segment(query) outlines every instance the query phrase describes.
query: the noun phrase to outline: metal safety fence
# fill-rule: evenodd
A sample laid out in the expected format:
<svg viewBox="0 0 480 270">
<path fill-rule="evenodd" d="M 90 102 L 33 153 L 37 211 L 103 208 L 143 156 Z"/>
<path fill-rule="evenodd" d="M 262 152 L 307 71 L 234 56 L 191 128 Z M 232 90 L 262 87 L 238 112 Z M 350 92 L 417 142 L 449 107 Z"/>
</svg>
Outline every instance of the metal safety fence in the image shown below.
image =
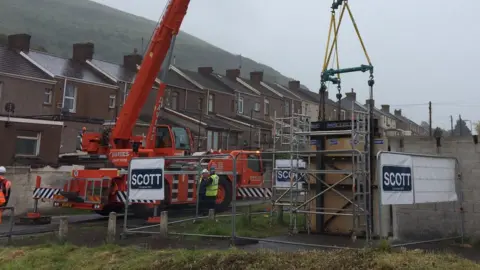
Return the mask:
<svg viewBox="0 0 480 270">
<path fill-rule="evenodd" d="M 15 208 L 13 207 L 0 207 L 0 226 L 1 226 L 5 228 L 2 231 L 2 233 L 0 233 L 0 238 L 7 238 L 8 240 L 8 244 L 10 244 L 12 239 L 15 220 Z M 5 216 L 7 220 L 8 218 L 8 222 L 6 226 L 4 227 Z M 4 212 L 8 212 L 8 215 L 4 216 Z"/>
<path fill-rule="evenodd" d="M 381 188 L 378 201 L 378 219 L 381 238 L 393 237 L 392 247 L 396 247 L 452 240 L 460 240 L 463 244 L 464 236 L 464 223 L 465 217 L 462 184 L 462 174 L 459 161 L 456 157 L 411 153 L 379 151 L 377 155 L 377 178 L 380 182 Z M 416 239 L 411 241 L 407 239 Z"/>
<path fill-rule="evenodd" d="M 123 229 L 123 236 L 130 234 L 161 234 L 229 239 L 234 243 L 249 241 L 294 245 L 308 247 L 347 249 L 364 247 L 359 245 L 344 244 L 345 241 L 336 242 L 328 241 L 324 243 L 310 243 L 290 240 L 289 235 L 310 231 L 310 220 L 317 215 L 329 215 L 348 216 L 353 214 L 337 213 L 340 209 L 319 209 L 311 204 L 320 194 L 309 193 L 311 179 L 318 180 L 317 174 L 327 174 L 336 173 L 329 170 L 317 170 L 304 165 L 300 169 L 298 165 L 289 168 L 290 171 L 283 186 L 278 186 L 278 172 L 282 169 L 275 166 L 275 158 L 262 158 L 258 151 L 235 151 L 230 154 L 222 154 L 205 156 L 177 157 L 166 157 L 164 161 L 181 161 L 188 165 L 176 170 L 165 169 L 164 174 L 171 180 L 165 181 L 170 187 L 166 188 L 171 195 L 171 205 L 166 206 L 169 216 L 161 204 L 153 208 L 153 216 L 160 216 L 158 223 L 146 225 L 128 215 L 129 209 L 136 206 L 129 199 L 130 190 L 127 191 Z M 230 207 L 216 207 L 216 213 L 204 213 L 199 199 L 199 190 L 196 186 L 200 177 L 201 171 L 207 164 L 214 165 L 220 178 L 219 186 L 228 202 Z M 193 181 L 194 185 L 189 186 L 188 191 L 189 196 L 178 194 L 178 186 L 174 185 L 176 180 L 181 181 Z M 328 150 L 318 151 L 306 151 L 307 154 L 315 154 L 319 152 L 326 154 L 337 152 L 352 155 L 362 154 L 357 149 L 332 151 Z M 340 197 L 356 204 L 351 198 L 347 197 L 333 185 L 328 185 L 328 191 L 335 193 L 340 193 Z M 187 203 L 191 208 L 175 209 L 183 203 Z M 274 154 L 283 155 L 290 154 L 290 151 L 279 151 Z M 269 172 L 263 164 L 272 164 Z M 347 221 L 350 227 L 353 222 Z M 174 197 L 182 201 L 174 201 Z M 355 176 L 355 171 L 349 174 Z M 189 198 L 193 199 L 188 203 Z"/>
</svg>

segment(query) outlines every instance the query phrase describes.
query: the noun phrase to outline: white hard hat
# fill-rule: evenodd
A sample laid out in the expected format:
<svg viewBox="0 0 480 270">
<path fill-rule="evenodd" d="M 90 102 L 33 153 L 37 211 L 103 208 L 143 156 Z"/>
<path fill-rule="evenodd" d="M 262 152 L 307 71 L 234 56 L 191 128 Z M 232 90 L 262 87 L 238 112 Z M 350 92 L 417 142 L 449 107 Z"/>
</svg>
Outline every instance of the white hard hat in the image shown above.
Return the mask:
<svg viewBox="0 0 480 270">
<path fill-rule="evenodd" d="M 6 168 L 4 166 L 0 166 L 0 173 L 6 173 Z"/>
<path fill-rule="evenodd" d="M 202 175 L 204 173 L 208 173 L 210 172 L 206 169 L 203 169 L 202 171 Z"/>
</svg>

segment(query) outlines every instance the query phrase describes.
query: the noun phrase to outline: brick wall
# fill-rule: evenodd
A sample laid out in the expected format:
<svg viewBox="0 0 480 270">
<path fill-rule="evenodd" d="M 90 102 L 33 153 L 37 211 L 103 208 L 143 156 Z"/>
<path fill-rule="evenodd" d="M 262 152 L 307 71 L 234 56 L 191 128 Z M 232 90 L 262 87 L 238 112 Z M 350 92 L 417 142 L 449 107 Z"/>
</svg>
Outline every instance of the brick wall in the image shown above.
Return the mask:
<svg viewBox="0 0 480 270">
<path fill-rule="evenodd" d="M 462 180 L 458 182 L 457 189 L 457 193 L 459 197 L 459 202 L 420 204 L 409 206 L 393 206 L 394 226 L 394 231 L 399 238 L 410 239 L 415 239 L 451 236 L 459 233 L 463 225 L 466 236 L 480 239 L 480 145 L 474 145 L 472 137 L 461 137 L 445 138 L 441 140 L 441 146 L 437 147 L 435 139 L 431 139 L 427 137 L 414 137 L 408 136 L 403 138 L 404 146 L 400 148 L 400 138 L 390 138 L 389 140 L 392 151 L 400 151 L 413 153 L 430 154 L 437 154 L 455 157 L 458 159 L 460 165 L 459 169 L 462 175 Z M 462 216 L 460 211 L 460 201 L 463 197 L 464 221 L 462 225 Z"/>
</svg>

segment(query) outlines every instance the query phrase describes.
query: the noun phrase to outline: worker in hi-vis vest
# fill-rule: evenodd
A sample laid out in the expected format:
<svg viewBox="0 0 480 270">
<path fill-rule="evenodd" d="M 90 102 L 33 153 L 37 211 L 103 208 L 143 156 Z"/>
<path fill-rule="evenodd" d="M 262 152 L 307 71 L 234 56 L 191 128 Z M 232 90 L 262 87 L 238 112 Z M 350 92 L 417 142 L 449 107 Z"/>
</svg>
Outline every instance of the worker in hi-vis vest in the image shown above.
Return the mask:
<svg viewBox="0 0 480 270">
<path fill-rule="evenodd" d="M 203 214 L 208 214 L 209 209 L 215 209 L 215 206 L 218 190 L 219 177 L 216 175 L 214 166 L 212 167 L 210 172 L 206 169 L 203 170 L 201 180 L 199 193 L 200 195 L 200 204 Z"/>
<path fill-rule="evenodd" d="M 0 207 L 5 207 L 8 203 L 10 197 L 11 189 L 11 182 L 7 179 L 5 177 L 6 172 L 6 168 L 2 166 L 0 166 Z"/>
</svg>

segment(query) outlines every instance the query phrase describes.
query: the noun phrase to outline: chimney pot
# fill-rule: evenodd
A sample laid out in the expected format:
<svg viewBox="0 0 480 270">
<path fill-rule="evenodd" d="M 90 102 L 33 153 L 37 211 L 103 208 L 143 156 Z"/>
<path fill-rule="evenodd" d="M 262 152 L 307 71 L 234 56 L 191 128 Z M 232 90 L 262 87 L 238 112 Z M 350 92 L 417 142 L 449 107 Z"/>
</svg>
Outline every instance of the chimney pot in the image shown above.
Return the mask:
<svg viewBox="0 0 480 270">
<path fill-rule="evenodd" d="M 204 75 L 211 75 L 212 71 L 213 73 L 213 68 L 211 67 L 198 67 L 197 71 L 198 71 L 199 74 Z"/>
<path fill-rule="evenodd" d="M 353 101 L 356 101 L 356 92 L 353 91 L 353 87 L 352 90 L 352 92 L 348 92 L 344 94 L 346 94 L 346 98 Z"/>
<path fill-rule="evenodd" d="M 94 44 L 90 42 L 86 42 L 88 43 L 79 43 L 73 44 L 73 54 L 72 59 L 75 61 L 81 62 L 85 62 L 87 60 L 92 60 L 94 52 Z"/>
<path fill-rule="evenodd" d="M 381 110 L 387 113 L 390 113 L 390 105 L 383 104 L 385 105 L 381 105 Z"/>
<path fill-rule="evenodd" d="M 141 65 L 141 64 L 143 57 L 137 53 L 134 52 L 133 54 L 125 55 L 124 54 L 123 62 L 123 66 L 129 70 L 137 72 L 137 65 Z"/>
<path fill-rule="evenodd" d="M 7 39 L 8 39 L 8 48 L 12 50 L 18 51 L 22 51 L 28 53 L 30 48 L 30 46 L 31 36 L 27 34 L 15 34 L 13 35 L 9 35 Z"/>
<path fill-rule="evenodd" d="M 300 88 L 300 81 L 294 80 L 293 81 L 289 81 L 288 86 L 289 89 L 293 91 L 298 91 Z"/>
<path fill-rule="evenodd" d="M 234 81 L 236 81 L 236 78 L 239 77 L 240 77 L 240 69 L 230 69 L 226 70 L 226 77 L 231 80 Z"/>
<path fill-rule="evenodd" d="M 263 75 L 264 75 L 263 71 L 252 71 L 254 72 L 250 72 L 250 80 L 253 82 L 258 84 L 263 81 Z"/>
<path fill-rule="evenodd" d="M 394 110 L 395 117 L 396 116 L 402 116 L 402 114 L 401 109 L 397 109 L 399 110 Z"/>
</svg>

